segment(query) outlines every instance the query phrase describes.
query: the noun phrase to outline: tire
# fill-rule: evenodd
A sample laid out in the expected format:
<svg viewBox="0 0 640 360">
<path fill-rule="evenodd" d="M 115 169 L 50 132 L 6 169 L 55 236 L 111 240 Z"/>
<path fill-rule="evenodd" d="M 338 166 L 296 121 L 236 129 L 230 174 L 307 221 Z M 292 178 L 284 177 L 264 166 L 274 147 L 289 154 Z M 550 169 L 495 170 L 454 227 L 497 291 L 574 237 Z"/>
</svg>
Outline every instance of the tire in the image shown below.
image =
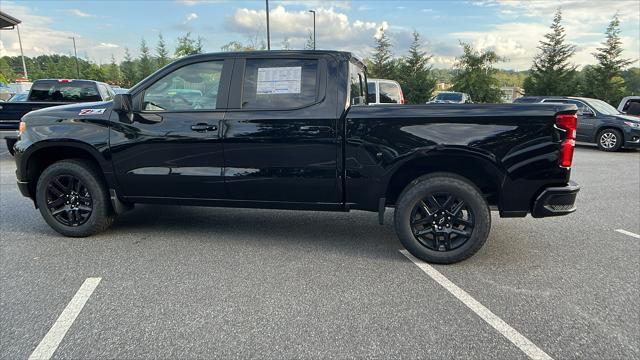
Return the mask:
<svg viewBox="0 0 640 360">
<path fill-rule="evenodd" d="M 622 146 L 624 140 L 621 132 L 616 129 L 608 128 L 603 130 L 599 132 L 596 140 L 597 144 L 599 150 L 610 152 L 614 152 L 619 150 Z"/>
<path fill-rule="evenodd" d="M 80 159 L 71 159 L 56 162 L 46 168 L 38 179 L 36 190 L 36 202 L 43 218 L 53 229 L 64 236 L 75 237 L 86 237 L 106 230 L 112 223 L 115 218 L 109 199 L 107 189 L 101 174 L 97 167 L 90 162 Z"/>
<path fill-rule="evenodd" d="M 395 228 L 398 238 L 406 249 L 414 256 L 427 262 L 441 264 L 449 264 L 461 261 L 475 254 L 487 240 L 491 225 L 491 214 L 487 203 L 479 190 L 472 184 L 464 178 L 448 173 L 436 173 L 418 178 L 408 185 L 399 197 L 395 211 Z"/>
</svg>

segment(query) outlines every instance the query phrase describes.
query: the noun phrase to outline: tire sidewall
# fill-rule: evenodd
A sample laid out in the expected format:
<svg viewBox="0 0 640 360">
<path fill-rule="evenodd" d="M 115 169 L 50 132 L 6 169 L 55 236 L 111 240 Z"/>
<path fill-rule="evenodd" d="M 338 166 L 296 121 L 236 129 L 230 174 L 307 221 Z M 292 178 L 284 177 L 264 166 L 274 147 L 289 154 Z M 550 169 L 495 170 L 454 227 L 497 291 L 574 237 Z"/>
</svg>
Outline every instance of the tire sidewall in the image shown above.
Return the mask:
<svg viewBox="0 0 640 360">
<path fill-rule="evenodd" d="M 395 228 L 401 242 L 407 250 L 417 257 L 428 262 L 439 263 L 450 263 L 462 260 L 474 254 L 486 241 L 490 228 L 491 218 L 488 206 L 480 193 L 472 185 L 459 180 L 446 177 L 447 178 L 432 178 L 417 183 L 401 195 L 395 210 Z M 436 192 L 448 192 L 460 198 L 471 208 L 474 218 L 474 226 L 471 237 L 461 246 L 451 251 L 444 252 L 431 250 L 420 243 L 413 234 L 410 224 L 411 215 L 415 206 L 428 195 Z"/>
<path fill-rule="evenodd" d="M 597 137 L 597 145 L 600 150 L 609 152 L 613 152 L 617 151 L 622 147 L 623 137 L 621 132 L 615 129 L 605 129 L 601 131 L 600 131 Z M 611 148 L 606 148 L 601 145 L 601 140 L 602 136 L 606 133 L 611 133 L 615 135 L 616 139 L 616 144 Z"/>
<path fill-rule="evenodd" d="M 106 194 L 104 187 L 90 167 L 80 162 L 70 161 L 62 161 L 53 164 L 46 168 L 41 175 L 38 180 L 36 191 L 36 202 L 42 216 L 51 227 L 62 235 L 74 237 L 83 237 L 93 234 L 105 217 L 109 215 L 109 209 Z M 91 197 L 93 207 L 92 212 L 86 222 L 78 226 L 67 226 L 57 221 L 51 214 L 47 206 L 46 194 L 47 186 L 51 180 L 60 175 L 70 175 L 79 179 L 87 188 Z"/>
</svg>

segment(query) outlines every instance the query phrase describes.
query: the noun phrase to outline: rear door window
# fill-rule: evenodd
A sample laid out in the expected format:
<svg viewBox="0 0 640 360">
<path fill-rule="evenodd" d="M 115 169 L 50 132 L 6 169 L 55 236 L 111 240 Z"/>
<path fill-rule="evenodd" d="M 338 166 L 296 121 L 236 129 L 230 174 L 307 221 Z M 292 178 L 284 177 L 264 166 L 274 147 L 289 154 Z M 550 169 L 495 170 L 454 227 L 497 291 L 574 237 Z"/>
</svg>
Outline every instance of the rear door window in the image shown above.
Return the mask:
<svg viewBox="0 0 640 360">
<path fill-rule="evenodd" d="M 376 99 L 376 86 L 375 82 L 368 82 L 367 88 L 368 96 L 367 94 L 368 99 L 368 103 L 372 104 L 377 102 Z"/>
<path fill-rule="evenodd" d="M 350 105 L 357 105 L 366 104 L 367 96 L 367 89 L 368 85 L 365 87 L 366 81 L 366 77 L 363 69 L 352 62 L 350 62 L 349 65 L 350 69 L 349 73 L 350 77 Z"/>
<path fill-rule="evenodd" d="M 400 91 L 398 87 L 395 83 L 384 82 L 380 82 L 379 85 L 380 99 L 380 103 L 400 103 Z"/>
<path fill-rule="evenodd" d="M 319 93 L 318 88 L 318 59 L 247 59 L 243 83 L 242 102 L 242 109 L 294 109 L 315 104 L 318 100 Z"/>
</svg>

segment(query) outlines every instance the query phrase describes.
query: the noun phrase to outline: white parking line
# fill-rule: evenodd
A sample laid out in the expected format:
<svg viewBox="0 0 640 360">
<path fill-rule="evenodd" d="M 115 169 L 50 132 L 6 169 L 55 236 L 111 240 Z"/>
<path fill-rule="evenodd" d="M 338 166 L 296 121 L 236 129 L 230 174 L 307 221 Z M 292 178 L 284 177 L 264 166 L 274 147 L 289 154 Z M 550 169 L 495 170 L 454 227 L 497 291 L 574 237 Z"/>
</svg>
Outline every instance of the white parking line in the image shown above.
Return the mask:
<svg viewBox="0 0 640 360">
<path fill-rule="evenodd" d="M 616 229 L 615 231 L 632 237 L 640 239 L 640 235 L 634 233 L 621 229 Z"/>
<path fill-rule="evenodd" d="M 430 265 L 416 258 L 405 250 L 400 250 L 400 252 L 434 280 L 448 291 L 485 321 L 525 353 L 530 359 L 553 359 L 529 340 L 497 316 L 462 289 L 456 285 Z"/>
<path fill-rule="evenodd" d="M 38 360 L 50 359 L 80 312 L 95 289 L 101 280 L 101 278 L 87 278 L 78 290 L 72 299 L 60 315 L 54 324 L 30 356 L 29 359 L 31 360 L 40 359 Z"/>
</svg>

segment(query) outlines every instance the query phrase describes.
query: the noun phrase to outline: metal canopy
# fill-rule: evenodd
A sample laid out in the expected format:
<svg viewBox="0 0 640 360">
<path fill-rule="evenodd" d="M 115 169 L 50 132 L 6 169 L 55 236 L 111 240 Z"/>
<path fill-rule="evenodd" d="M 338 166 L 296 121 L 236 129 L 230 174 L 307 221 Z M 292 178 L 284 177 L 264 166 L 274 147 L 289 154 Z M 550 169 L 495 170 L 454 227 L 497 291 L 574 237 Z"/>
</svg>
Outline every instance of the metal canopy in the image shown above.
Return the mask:
<svg viewBox="0 0 640 360">
<path fill-rule="evenodd" d="M 21 23 L 21 20 L 15 18 L 1 11 L 0 12 L 0 29 L 12 28 L 18 24 Z"/>
</svg>

